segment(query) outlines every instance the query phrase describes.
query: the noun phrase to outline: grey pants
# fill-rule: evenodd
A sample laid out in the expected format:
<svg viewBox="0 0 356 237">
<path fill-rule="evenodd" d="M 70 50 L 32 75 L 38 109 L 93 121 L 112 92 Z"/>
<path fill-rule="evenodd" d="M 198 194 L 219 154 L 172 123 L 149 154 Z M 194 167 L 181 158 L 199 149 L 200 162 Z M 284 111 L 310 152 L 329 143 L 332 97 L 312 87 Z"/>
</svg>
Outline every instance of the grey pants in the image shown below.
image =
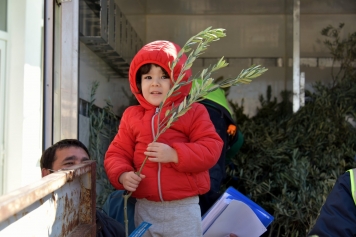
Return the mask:
<svg viewBox="0 0 356 237">
<path fill-rule="evenodd" d="M 137 199 L 135 210 L 135 226 L 137 227 L 144 221 L 152 224 L 142 237 L 146 237 L 196 237 L 202 237 L 201 217 L 201 213 L 199 205 L 199 200 L 198 195 L 180 200 L 160 202 L 156 202 L 145 199 Z"/>
</svg>

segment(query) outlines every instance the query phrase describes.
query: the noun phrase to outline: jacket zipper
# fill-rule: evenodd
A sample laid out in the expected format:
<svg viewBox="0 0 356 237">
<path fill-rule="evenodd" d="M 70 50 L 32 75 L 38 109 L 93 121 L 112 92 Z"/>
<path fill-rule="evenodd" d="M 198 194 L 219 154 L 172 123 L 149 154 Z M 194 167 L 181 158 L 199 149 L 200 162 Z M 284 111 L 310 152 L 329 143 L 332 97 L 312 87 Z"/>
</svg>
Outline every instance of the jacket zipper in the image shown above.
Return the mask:
<svg viewBox="0 0 356 237">
<path fill-rule="evenodd" d="M 159 197 L 162 203 L 164 201 L 163 196 L 162 198 L 161 183 L 160 179 L 161 167 L 161 163 L 158 163 L 158 174 L 157 172 L 158 180 L 158 187 Z M 155 133 L 154 124 L 154 119 L 157 114 L 158 114 L 159 110 L 159 109 L 157 106 L 155 113 L 152 118 L 151 121 L 151 127 L 152 131 L 153 139 L 155 138 L 155 134 L 157 133 Z"/>
</svg>

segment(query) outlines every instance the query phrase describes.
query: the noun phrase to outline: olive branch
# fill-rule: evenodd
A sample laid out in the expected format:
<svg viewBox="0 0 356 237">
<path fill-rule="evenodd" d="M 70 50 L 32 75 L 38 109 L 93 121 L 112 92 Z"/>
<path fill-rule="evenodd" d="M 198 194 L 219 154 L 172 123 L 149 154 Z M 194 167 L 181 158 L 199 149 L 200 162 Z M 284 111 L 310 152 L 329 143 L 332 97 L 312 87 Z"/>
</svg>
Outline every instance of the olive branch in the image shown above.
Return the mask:
<svg viewBox="0 0 356 237">
<path fill-rule="evenodd" d="M 172 82 L 172 86 L 159 106 L 158 122 L 158 127 L 156 135 L 154 137 L 153 142 L 156 142 L 160 135 L 165 132 L 168 128 L 191 108 L 193 103 L 203 100 L 206 95 L 219 88 L 225 88 L 242 84 L 249 84 L 254 78 L 258 77 L 268 70 L 260 65 L 252 66 L 247 69 L 243 69 L 237 77 L 224 79 L 217 83 L 213 83 L 215 79 L 211 77 L 212 73 L 229 65 L 228 64 L 223 57 L 215 64 L 203 70 L 199 75 L 190 78 L 186 81 L 182 81 L 185 75 L 185 72 L 191 68 L 195 60 L 207 50 L 209 43 L 217 41 L 226 36 L 225 29 L 218 28 L 213 30 L 209 27 L 189 39 L 183 47 L 178 53 L 176 58 L 169 65 L 171 72 L 170 78 Z M 167 99 L 173 96 L 177 96 L 180 92 L 178 90 L 183 86 L 190 83 L 195 83 L 195 86 L 179 105 L 172 103 L 171 108 L 166 111 L 164 118 L 160 122 L 160 114 L 164 106 L 167 106 Z M 174 69 L 182 56 L 182 54 L 190 53 L 184 63 L 177 79 L 174 78 Z M 126 237 L 128 236 L 127 200 L 131 196 L 132 192 L 124 195 L 124 213 Z M 146 156 L 140 168 L 136 173 L 139 176 L 149 156 Z M 201 83 L 195 80 L 199 79 Z M 192 49 L 194 45 L 196 49 Z"/>
</svg>

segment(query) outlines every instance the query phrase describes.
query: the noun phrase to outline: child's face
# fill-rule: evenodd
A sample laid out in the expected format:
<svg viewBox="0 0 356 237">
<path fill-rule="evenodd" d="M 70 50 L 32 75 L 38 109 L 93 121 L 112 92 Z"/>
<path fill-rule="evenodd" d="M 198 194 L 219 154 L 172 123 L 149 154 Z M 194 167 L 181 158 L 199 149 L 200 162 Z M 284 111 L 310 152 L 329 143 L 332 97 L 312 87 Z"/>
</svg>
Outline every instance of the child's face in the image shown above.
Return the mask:
<svg viewBox="0 0 356 237">
<path fill-rule="evenodd" d="M 171 87 L 171 81 L 168 75 L 164 73 L 164 71 L 158 66 L 152 65 L 150 70 L 147 74 L 143 74 L 141 78 L 141 85 L 143 97 L 151 104 L 155 106 L 159 106 L 162 101 L 167 94 Z"/>
</svg>

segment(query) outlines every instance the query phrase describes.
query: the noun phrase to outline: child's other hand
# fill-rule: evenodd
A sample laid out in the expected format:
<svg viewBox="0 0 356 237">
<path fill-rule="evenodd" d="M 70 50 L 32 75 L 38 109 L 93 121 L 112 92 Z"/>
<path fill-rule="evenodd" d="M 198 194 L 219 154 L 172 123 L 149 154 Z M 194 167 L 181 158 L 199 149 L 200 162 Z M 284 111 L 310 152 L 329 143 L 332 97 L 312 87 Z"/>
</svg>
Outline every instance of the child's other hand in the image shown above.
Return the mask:
<svg viewBox="0 0 356 237">
<path fill-rule="evenodd" d="M 119 178 L 119 182 L 123 185 L 126 190 L 131 192 L 135 191 L 139 184 L 142 179 L 146 176 L 142 174 L 141 173 L 139 177 L 134 171 L 129 171 L 131 172 L 124 172 Z"/>
<path fill-rule="evenodd" d="M 168 145 L 163 143 L 153 142 L 148 145 L 146 152 L 143 153 L 148 156 L 149 156 L 149 160 L 153 162 L 169 163 L 170 162 L 178 163 L 178 159 L 177 152 L 173 148 Z"/>
</svg>

